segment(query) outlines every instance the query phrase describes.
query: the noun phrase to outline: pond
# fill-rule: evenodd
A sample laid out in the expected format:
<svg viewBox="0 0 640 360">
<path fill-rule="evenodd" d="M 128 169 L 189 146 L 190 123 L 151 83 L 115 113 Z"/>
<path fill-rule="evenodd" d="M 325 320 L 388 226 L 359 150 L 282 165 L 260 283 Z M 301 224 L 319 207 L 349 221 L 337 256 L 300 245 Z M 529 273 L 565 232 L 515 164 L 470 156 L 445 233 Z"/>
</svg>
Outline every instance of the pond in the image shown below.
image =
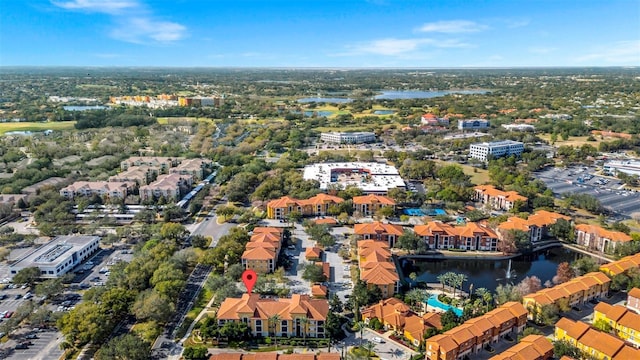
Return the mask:
<svg viewBox="0 0 640 360">
<path fill-rule="evenodd" d="M 377 115 L 391 115 L 395 113 L 395 111 L 393 110 L 375 110 L 373 113 Z"/>
<path fill-rule="evenodd" d="M 67 111 L 78 111 L 97 110 L 103 110 L 109 108 L 105 106 L 95 105 L 93 106 L 63 106 L 63 109 Z"/>
<path fill-rule="evenodd" d="M 318 97 L 309 97 L 307 98 L 302 98 L 297 100 L 297 102 L 302 103 L 320 102 L 329 103 L 348 103 L 353 101 L 353 99 L 347 98 L 342 98 L 332 97 L 328 98 Z"/>
<path fill-rule="evenodd" d="M 473 94 L 484 94 L 488 92 L 487 90 L 450 90 L 432 91 L 410 90 L 381 90 L 382 94 L 373 97 L 377 100 L 384 99 L 388 100 L 399 99 L 418 99 L 438 97 L 447 95 L 452 94 L 460 94 L 464 95 Z"/>
<path fill-rule="evenodd" d="M 482 287 L 494 291 L 498 284 L 508 283 L 505 277 L 508 266 L 510 260 L 486 260 L 473 258 L 472 260 L 456 259 L 439 260 L 435 259 L 417 259 L 413 265 L 410 260 L 402 259 L 402 272 L 408 282 L 409 273 L 414 272 L 419 275 L 416 281 L 430 283 L 438 283 L 437 276 L 450 271 L 467 275 L 468 279 L 462 289 L 468 292 L 470 283 L 476 289 Z M 541 279 L 542 283 L 552 280 L 556 273 L 557 265 L 562 262 L 570 262 L 582 257 L 582 254 L 560 247 L 545 250 L 530 256 L 514 258 L 512 262 L 512 269 L 515 273 L 515 278 L 509 281 L 516 284 L 525 277 L 534 275 Z"/>
</svg>

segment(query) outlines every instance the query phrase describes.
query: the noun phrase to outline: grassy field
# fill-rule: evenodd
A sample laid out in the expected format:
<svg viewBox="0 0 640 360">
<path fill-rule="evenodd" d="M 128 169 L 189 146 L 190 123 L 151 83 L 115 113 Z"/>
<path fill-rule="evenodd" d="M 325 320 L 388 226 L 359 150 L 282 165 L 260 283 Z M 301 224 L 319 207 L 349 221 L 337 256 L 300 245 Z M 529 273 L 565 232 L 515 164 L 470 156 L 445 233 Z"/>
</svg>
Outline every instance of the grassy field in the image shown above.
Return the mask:
<svg viewBox="0 0 640 360">
<path fill-rule="evenodd" d="M 456 164 L 462 167 L 464 174 L 471 176 L 471 182 L 478 185 L 484 184 L 489 182 L 489 175 L 487 170 L 478 168 L 468 165 L 460 164 Z M 446 162 L 439 160 L 433 160 L 437 163 L 441 165 L 448 165 L 453 163 Z"/>
<path fill-rule="evenodd" d="M 34 131 L 55 130 L 60 131 L 64 130 L 73 129 L 76 122 L 74 121 L 66 121 L 64 122 L 18 122 L 0 123 L 0 134 L 4 134 L 11 131 Z"/>
<path fill-rule="evenodd" d="M 594 136 L 595 141 L 587 141 L 588 136 L 574 137 L 569 137 L 567 141 L 562 140 L 559 135 L 558 138 L 554 145 L 557 146 L 561 146 L 565 145 L 566 146 L 579 147 L 585 144 L 588 144 L 597 148 L 600 142 L 609 140 L 613 140 L 612 138 L 608 138 L 602 139 L 598 136 Z M 546 134 L 538 136 L 546 141 L 550 142 L 551 134 Z"/>
</svg>

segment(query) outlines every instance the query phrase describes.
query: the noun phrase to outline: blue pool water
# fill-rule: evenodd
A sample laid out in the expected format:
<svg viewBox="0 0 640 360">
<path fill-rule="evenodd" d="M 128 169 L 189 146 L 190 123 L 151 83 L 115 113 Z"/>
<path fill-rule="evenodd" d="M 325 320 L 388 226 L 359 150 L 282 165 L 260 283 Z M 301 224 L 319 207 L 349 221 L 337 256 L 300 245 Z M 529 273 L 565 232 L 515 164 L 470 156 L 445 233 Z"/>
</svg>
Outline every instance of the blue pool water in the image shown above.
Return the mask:
<svg viewBox="0 0 640 360">
<path fill-rule="evenodd" d="M 452 309 L 454 313 L 458 316 L 462 316 L 463 312 L 463 310 L 443 303 L 438 300 L 437 295 L 433 295 L 427 299 L 427 304 L 430 306 L 441 309 L 445 311 Z"/>
<path fill-rule="evenodd" d="M 431 216 L 442 215 L 446 215 L 446 212 L 442 209 L 433 209 L 425 210 L 418 208 L 408 208 L 403 210 L 403 211 L 406 215 L 413 216 L 424 216 L 426 215 Z"/>
</svg>

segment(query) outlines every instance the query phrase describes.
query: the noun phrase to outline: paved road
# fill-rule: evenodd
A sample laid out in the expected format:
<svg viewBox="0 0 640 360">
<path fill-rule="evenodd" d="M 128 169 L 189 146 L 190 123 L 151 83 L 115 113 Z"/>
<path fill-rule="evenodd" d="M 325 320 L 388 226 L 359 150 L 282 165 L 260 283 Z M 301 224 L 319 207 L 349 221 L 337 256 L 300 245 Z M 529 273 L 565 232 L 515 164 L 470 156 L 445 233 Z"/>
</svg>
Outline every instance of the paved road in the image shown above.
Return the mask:
<svg viewBox="0 0 640 360">
<path fill-rule="evenodd" d="M 211 236 L 213 240 L 210 245 L 210 247 L 214 247 L 217 245 L 217 241 L 224 235 L 228 233 L 230 229 L 238 225 L 226 222 L 222 224 L 217 224 L 217 217 L 211 212 L 203 221 L 197 224 L 193 224 L 187 227 L 188 230 L 190 230 L 192 235 L 196 235 Z"/>
</svg>

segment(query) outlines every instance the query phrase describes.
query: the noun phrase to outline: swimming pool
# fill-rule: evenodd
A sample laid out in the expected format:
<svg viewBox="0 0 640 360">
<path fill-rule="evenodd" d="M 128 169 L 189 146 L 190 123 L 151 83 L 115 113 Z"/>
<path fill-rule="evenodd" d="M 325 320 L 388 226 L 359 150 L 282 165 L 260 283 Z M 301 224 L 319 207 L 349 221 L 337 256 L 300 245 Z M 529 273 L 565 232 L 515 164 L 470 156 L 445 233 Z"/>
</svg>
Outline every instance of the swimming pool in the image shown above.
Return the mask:
<svg viewBox="0 0 640 360">
<path fill-rule="evenodd" d="M 445 311 L 449 310 L 447 309 L 452 309 L 454 313 L 458 316 L 462 316 L 463 312 L 463 310 L 443 303 L 439 301 L 437 295 L 433 295 L 427 299 L 427 304 L 430 306 L 441 309 Z"/>
<path fill-rule="evenodd" d="M 406 215 L 413 216 L 423 216 L 427 215 L 431 216 L 442 215 L 446 215 L 446 214 L 445 210 L 441 209 L 431 209 L 425 210 L 418 208 L 408 208 L 403 210 L 403 211 Z"/>
</svg>

